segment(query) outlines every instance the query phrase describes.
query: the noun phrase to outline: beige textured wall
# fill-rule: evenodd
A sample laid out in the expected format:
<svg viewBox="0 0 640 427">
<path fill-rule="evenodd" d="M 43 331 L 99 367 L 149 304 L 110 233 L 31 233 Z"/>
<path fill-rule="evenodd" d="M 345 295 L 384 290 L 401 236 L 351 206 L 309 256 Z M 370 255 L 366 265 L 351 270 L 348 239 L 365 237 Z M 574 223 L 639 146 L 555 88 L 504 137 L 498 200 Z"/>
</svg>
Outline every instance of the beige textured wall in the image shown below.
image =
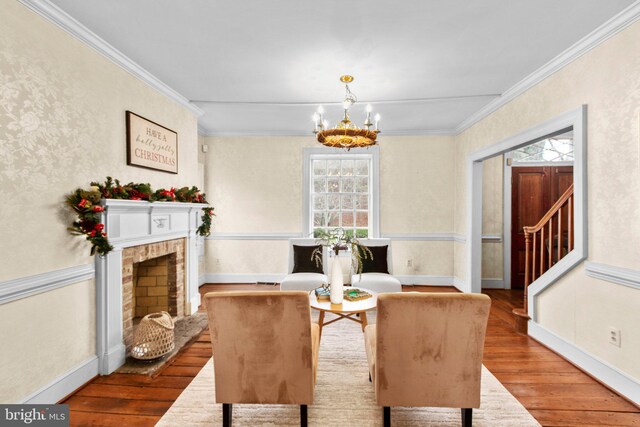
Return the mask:
<svg viewBox="0 0 640 427">
<path fill-rule="evenodd" d="M 3 349 L 0 359 L 0 402 L 5 403 L 17 402 L 39 389 L 51 381 L 95 355 L 95 291 L 93 280 L 81 282 L 6 304 L 0 306 L 0 323 L 2 327 L 0 334 Z"/>
<path fill-rule="evenodd" d="M 503 156 L 498 156 L 483 162 L 483 216 L 482 235 L 497 235 L 502 236 L 503 230 Z M 482 279 L 503 279 L 503 239 L 499 242 L 491 241 L 484 241 L 482 245 Z"/>
<path fill-rule="evenodd" d="M 640 210 L 640 124 L 640 57 L 637 53 L 640 36 L 640 21 L 632 25 L 548 78 L 457 137 L 456 141 L 457 175 L 455 226 L 457 232 L 464 233 L 466 225 L 466 157 L 474 150 L 494 143 L 584 104 L 588 105 L 588 235 L 590 261 L 638 270 L 640 266 L 640 222 L 635 220 Z M 637 362 L 640 351 L 640 309 L 640 291 L 586 277 L 582 265 L 539 296 L 541 325 L 635 378 L 640 380 L 640 366 Z M 455 250 L 455 270 L 458 277 L 465 276 L 465 245 L 457 244 Z M 607 344 L 607 333 L 610 326 L 622 328 L 622 348 Z"/>
<path fill-rule="evenodd" d="M 381 134 L 380 153 L 380 228 L 382 234 L 442 233 L 451 233 L 453 228 L 453 218 L 455 182 L 454 167 L 454 148 L 453 137 L 445 136 L 419 136 L 385 137 Z M 452 242 L 416 241 L 393 241 L 393 273 L 400 275 L 420 275 L 453 276 Z M 412 259 L 413 267 L 407 267 L 407 259 Z"/>
<path fill-rule="evenodd" d="M 66 227 L 73 218 L 63 205 L 64 195 L 79 186 L 88 186 L 90 181 L 110 175 L 125 182 L 134 181 L 150 182 L 154 187 L 198 185 L 197 120 L 194 115 L 17 2 L 4 2 L 0 20 L 0 186 L 4 199 L 0 206 L 0 258 L 2 262 L 0 281 L 23 277 L 92 262 L 86 240 L 68 234 Z M 17 402 L 94 354 L 94 283 L 90 281 L 77 284 L 0 306 L 0 342 L 5 350 L 0 358 L 0 402 Z M 179 139 L 179 175 L 126 166 L 125 110 L 130 110 L 176 131 Z"/>
<path fill-rule="evenodd" d="M 312 137 L 206 137 L 205 142 L 209 147 L 206 175 L 206 185 L 217 212 L 214 231 L 224 233 L 300 233 L 302 229 L 302 188 L 303 148 L 319 146 Z M 380 144 L 380 220 L 382 233 L 410 233 L 451 232 L 453 225 L 453 203 L 454 181 L 453 161 L 454 149 L 452 137 L 383 137 Z M 286 241 L 207 240 L 207 273 L 264 274 L 285 274 L 287 266 L 287 245 Z M 394 273 L 402 274 L 453 275 L 452 242 L 401 242 L 393 242 Z M 415 267 L 408 269 L 405 263 L 410 257 Z"/>
</svg>

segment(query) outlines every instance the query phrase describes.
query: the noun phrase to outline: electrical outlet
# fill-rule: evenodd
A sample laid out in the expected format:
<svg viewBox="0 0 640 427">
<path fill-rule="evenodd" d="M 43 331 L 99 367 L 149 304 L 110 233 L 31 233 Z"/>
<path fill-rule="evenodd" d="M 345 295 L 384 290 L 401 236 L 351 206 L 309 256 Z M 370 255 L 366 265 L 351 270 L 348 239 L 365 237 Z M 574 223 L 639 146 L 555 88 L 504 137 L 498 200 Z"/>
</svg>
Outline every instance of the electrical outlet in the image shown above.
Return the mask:
<svg viewBox="0 0 640 427">
<path fill-rule="evenodd" d="M 208 145 L 204 144 L 201 147 L 203 153 L 207 153 L 208 151 Z"/>
<path fill-rule="evenodd" d="M 411 259 L 407 259 L 407 261 L 406 266 L 410 268 L 413 266 L 413 260 Z"/>
<path fill-rule="evenodd" d="M 613 327 L 609 327 L 609 343 L 615 346 L 620 347 L 621 347 L 621 330 L 617 328 Z"/>
<path fill-rule="evenodd" d="M 220 265 L 221 261 L 220 262 L 220 258 L 216 258 L 216 265 Z"/>
</svg>

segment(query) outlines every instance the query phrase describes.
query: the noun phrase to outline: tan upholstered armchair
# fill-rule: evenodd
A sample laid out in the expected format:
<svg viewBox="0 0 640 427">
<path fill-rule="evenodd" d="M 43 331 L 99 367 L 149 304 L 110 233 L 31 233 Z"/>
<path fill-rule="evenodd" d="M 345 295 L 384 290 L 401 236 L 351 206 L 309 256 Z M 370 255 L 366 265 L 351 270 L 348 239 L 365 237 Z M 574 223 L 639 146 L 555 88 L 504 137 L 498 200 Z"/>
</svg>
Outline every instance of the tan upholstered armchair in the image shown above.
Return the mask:
<svg viewBox="0 0 640 427">
<path fill-rule="evenodd" d="M 491 301 L 488 296 L 479 294 L 437 293 L 399 293 L 395 294 L 379 294 L 377 304 L 377 324 L 365 327 L 365 342 L 371 378 L 374 384 L 377 403 L 383 407 L 384 427 L 391 426 L 390 406 L 458 407 L 462 409 L 462 426 L 471 426 L 472 408 L 480 407 L 481 370 L 485 335 Z"/>
<path fill-rule="evenodd" d="M 221 292 L 207 293 L 204 297 L 209 323 L 214 362 L 216 402 L 223 404 L 223 426 L 232 426 L 232 404 L 250 403 L 255 404 L 300 404 L 301 426 L 307 426 L 307 405 L 313 403 L 319 344 L 319 329 L 317 324 L 311 322 L 309 298 L 305 291 L 270 291 L 266 292 Z"/>
</svg>

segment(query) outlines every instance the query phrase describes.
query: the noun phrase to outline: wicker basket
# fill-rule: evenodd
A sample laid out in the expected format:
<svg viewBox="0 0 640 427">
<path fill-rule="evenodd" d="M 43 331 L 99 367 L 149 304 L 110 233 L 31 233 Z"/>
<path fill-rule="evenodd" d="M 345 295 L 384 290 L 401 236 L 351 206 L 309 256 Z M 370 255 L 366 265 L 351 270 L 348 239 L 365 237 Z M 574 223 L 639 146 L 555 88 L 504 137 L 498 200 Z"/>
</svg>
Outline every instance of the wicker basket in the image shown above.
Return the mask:
<svg viewBox="0 0 640 427">
<path fill-rule="evenodd" d="M 144 360 L 149 360 L 158 358 L 170 352 L 175 347 L 174 338 L 174 327 L 173 320 L 169 313 L 163 312 L 148 314 L 142 319 L 134 333 L 131 351 L 131 356 L 137 359 Z"/>
</svg>

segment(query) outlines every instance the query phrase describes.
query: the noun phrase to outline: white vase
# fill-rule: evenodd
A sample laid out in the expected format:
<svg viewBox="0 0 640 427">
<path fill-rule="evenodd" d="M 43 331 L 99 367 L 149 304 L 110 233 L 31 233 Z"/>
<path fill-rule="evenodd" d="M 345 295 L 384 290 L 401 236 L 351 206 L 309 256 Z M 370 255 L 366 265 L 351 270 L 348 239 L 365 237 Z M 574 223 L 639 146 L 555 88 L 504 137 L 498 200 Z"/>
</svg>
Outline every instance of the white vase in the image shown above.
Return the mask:
<svg viewBox="0 0 640 427">
<path fill-rule="evenodd" d="M 333 258 L 331 275 L 330 284 L 330 300 L 332 304 L 341 304 L 343 300 L 343 276 L 342 269 L 339 257 L 337 256 Z"/>
</svg>

